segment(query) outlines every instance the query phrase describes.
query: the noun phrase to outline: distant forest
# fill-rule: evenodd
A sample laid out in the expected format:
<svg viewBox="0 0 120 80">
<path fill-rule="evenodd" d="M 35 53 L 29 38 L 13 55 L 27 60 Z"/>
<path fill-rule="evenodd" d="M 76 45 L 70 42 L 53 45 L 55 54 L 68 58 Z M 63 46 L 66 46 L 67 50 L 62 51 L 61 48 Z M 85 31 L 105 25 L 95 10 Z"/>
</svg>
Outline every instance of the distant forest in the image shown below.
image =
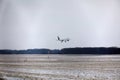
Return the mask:
<svg viewBox="0 0 120 80">
<path fill-rule="evenodd" d="M 106 47 L 85 47 L 81 48 L 79 47 L 77 48 L 64 48 L 60 50 L 56 49 L 52 50 L 48 49 L 34 49 L 20 50 L 0 50 L 0 54 L 120 54 L 120 48 L 114 47 L 104 48 Z"/>
</svg>

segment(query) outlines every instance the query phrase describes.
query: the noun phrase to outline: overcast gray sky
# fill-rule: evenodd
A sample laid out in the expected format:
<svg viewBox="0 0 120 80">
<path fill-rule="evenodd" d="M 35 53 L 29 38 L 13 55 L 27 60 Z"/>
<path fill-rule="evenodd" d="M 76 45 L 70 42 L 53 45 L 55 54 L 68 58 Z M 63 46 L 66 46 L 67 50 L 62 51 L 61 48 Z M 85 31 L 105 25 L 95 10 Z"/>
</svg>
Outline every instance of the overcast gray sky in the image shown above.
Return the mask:
<svg viewBox="0 0 120 80">
<path fill-rule="evenodd" d="M 106 47 L 115 46 L 120 47 L 120 1 L 118 0 L 0 0 L 0 49 L 18 49 L 39 48 L 49 48 L 51 49 L 69 47 Z M 56 40 L 56 36 L 59 36 L 58 35 L 62 38 L 67 38 L 67 37 L 71 39 L 70 42 L 66 43 L 61 43 L 57 41 Z"/>
</svg>

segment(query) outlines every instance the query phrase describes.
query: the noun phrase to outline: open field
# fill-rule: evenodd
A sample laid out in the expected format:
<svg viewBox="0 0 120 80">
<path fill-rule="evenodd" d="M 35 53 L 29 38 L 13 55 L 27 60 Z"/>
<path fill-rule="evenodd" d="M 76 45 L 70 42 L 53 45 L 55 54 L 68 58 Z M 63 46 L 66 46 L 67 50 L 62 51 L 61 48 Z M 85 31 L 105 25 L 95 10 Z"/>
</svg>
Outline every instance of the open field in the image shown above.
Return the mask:
<svg viewBox="0 0 120 80">
<path fill-rule="evenodd" d="M 21 54 L 15 55 L 15 54 L 13 55 L 0 55 L 0 77 L 5 79 L 6 80 L 120 80 L 120 55 L 61 55 L 57 54 L 53 55 L 54 54 L 49 55 L 37 54 Z"/>
</svg>

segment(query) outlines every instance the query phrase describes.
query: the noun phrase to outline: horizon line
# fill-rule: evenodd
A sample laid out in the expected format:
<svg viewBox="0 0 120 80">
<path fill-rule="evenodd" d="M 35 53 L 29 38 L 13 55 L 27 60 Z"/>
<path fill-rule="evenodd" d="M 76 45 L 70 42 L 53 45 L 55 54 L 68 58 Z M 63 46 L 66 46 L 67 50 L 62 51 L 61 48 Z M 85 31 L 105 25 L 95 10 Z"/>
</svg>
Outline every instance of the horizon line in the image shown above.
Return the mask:
<svg viewBox="0 0 120 80">
<path fill-rule="evenodd" d="M 59 49 L 55 48 L 54 49 L 46 48 L 34 48 L 22 49 L 0 49 L 1 50 L 19 50 L 17 51 L 22 50 L 30 50 L 39 49 L 43 49 L 56 50 L 60 50 L 68 48 L 120 48 L 120 47 L 112 46 L 110 47 L 67 47 Z"/>
</svg>

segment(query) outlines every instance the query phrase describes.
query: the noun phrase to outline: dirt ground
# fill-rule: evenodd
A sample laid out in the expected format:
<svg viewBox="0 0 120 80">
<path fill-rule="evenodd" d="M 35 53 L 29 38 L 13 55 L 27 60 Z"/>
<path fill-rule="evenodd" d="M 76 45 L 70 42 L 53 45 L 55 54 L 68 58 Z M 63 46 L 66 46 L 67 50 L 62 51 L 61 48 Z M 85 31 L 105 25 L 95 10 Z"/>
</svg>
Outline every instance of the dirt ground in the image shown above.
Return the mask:
<svg viewBox="0 0 120 80">
<path fill-rule="evenodd" d="M 0 78 L 1 78 L 4 80 L 120 80 L 120 55 L 61 55 L 57 54 L 53 55 L 54 54 L 49 55 L 37 54 L 21 54 L 15 55 L 15 54 L 13 55 L 0 55 Z"/>
</svg>

